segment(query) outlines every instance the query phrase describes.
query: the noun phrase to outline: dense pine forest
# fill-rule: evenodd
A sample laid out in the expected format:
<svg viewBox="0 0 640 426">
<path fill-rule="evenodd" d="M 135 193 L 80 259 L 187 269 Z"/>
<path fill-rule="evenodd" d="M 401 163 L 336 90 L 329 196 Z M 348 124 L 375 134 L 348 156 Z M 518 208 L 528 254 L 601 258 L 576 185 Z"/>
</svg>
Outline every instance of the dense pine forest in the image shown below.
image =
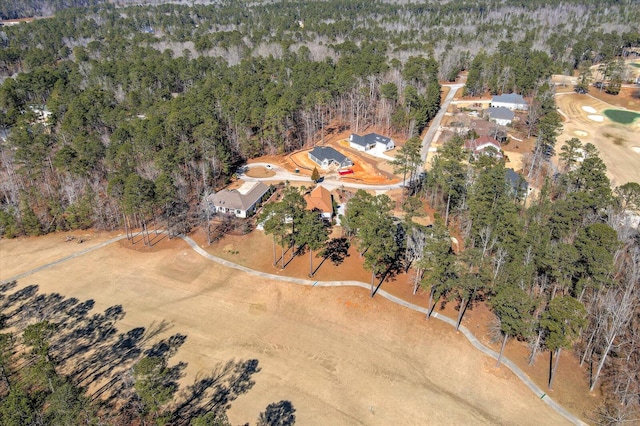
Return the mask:
<svg viewBox="0 0 640 426">
<path fill-rule="evenodd" d="M 399 174 L 419 175 L 419 137 L 440 108 L 442 82 L 455 81 L 462 70 L 467 72 L 466 95 L 516 93 L 529 97 L 535 107 L 526 124 L 537 141 L 528 173 L 541 184 L 540 194 L 524 203 L 525 194 L 512 189 L 502 162 L 484 158 L 470 164 L 457 137 L 444 144 L 422 186 L 402 202 L 409 216 L 418 214 L 424 201 L 441 213 L 429 237 L 406 222 L 397 233 L 387 233 L 386 250 L 368 250 L 367 266 L 379 277 L 394 263 L 416 270 L 416 284 L 429 292 L 431 306 L 443 300 L 460 304 L 460 322 L 468 306 L 486 299 L 497 315 L 496 336 L 499 340 L 517 339 L 529 344 L 532 363 L 543 349 L 552 352 L 555 367 L 563 349 L 575 351 L 590 368 L 591 390 L 603 389 L 607 401 L 592 418 L 602 425 L 640 419 L 640 236 L 627 220 L 628 213 L 640 209 L 640 185 L 634 182 L 612 189 L 604 166 L 593 146 L 574 139 L 560 150 L 561 170 L 547 175 L 548 152 L 555 150 L 562 117 L 556 112 L 550 75 L 584 73 L 590 65 L 603 64 L 615 74 L 619 61 L 640 45 L 640 3 L 636 1 L 474 1 L 424 2 L 327 0 L 251 1 L 222 0 L 209 5 L 151 4 L 142 5 L 27 0 L 2 2 L 0 18 L 48 17 L 0 28 L 0 234 L 6 238 L 93 227 L 110 230 L 124 226 L 124 218 L 141 222 L 155 217 L 177 233 L 187 231 L 202 221 L 201 196 L 224 186 L 247 159 L 269 154 L 285 154 L 316 144 L 325 132 L 346 129 L 356 132 L 375 126 L 408 139 L 393 163 Z M 3 365 L 4 391 L 0 417 L 6 423 L 17 397 L 43 409 L 63 388 L 84 404 L 79 392 L 54 373 L 35 383 L 8 373 L 15 364 L 8 357 Z M 369 224 L 391 227 L 390 200 L 355 194 L 345 226 L 365 251 L 378 243 Z M 33 365 L 55 373 L 48 355 L 49 323 L 25 328 L 24 341 Z M 450 231 L 465 237 L 465 251 L 456 255 L 451 251 Z M 144 367 L 153 372 L 167 372 L 163 361 L 156 359 Z M 18 352 L 7 337 L 4 354 Z M 364 222 L 353 211 L 378 215 Z M 27 396 L 34 387 L 40 394 Z"/>
</svg>

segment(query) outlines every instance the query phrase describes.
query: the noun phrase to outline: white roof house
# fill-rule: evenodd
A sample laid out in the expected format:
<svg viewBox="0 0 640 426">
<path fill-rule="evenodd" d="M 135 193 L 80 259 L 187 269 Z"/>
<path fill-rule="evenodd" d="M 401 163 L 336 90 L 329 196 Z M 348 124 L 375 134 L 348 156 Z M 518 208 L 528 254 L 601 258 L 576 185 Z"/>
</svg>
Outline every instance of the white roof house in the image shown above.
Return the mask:
<svg viewBox="0 0 640 426">
<path fill-rule="evenodd" d="M 524 98 L 520 94 L 510 93 L 512 94 L 497 95 L 493 97 L 491 103 L 491 107 L 502 107 L 506 108 L 510 110 L 528 110 L 528 104 Z"/>
<path fill-rule="evenodd" d="M 511 110 L 505 107 L 491 107 L 486 110 L 486 114 L 490 121 L 496 122 L 496 124 L 506 126 L 510 124 L 515 117 L 515 113 Z"/>
<path fill-rule="evenodd" d="M 225 189 L 213 194 L 211 194 L 206 198 L 212 213 L 232 214 L 241 218 L 246 218 L 254 214 L 259 203 L 263 201 L 267 197 L 271 188 L 260 182 L 245 182 L 240 188 L 232 190 Z"/>
<path fill-rule="evenodd" d="M 376 150 L 382 152 L 390 150 L 395 148 L 395 143 L 391 138 L 385 137 L 375 133 L 371 133 L 361 136 L 354 133 L 349 137 L 350 147 L 365 152 L 371 150 Z"/>
</svg>

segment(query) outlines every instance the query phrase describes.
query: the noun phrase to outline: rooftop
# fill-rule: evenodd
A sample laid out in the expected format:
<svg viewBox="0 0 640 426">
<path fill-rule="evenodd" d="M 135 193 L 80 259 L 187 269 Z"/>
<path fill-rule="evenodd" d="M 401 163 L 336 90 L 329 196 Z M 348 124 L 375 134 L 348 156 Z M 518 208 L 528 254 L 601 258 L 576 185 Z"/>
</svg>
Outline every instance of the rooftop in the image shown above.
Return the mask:
<svg viewBox="0 0 640 426">
<path fill-rule="evenodd" d="M 266 185 L 260 182 L 245 182 L 240 188 L 232 190 L 225 189 L 210 195 L 206 200 L 216 206 L 237 210 L 247 210 L 266 193 L 269 189 Z"/>
<path fill-rule="evenodd" d="M 490 117 L 490 118 L 497 119 L 502 119 L 511 120 L 515 117 L 515 113 L 507 108 L 503 107 L 491 107 L 487 110 Z"/>
<path fill-rule="evenodd" d="M 320 147 L 316 147 L 308 153 L 320 161 L 327 160 L 332 160 L 342 164 L 346 161 L 350 161 L 347 157 L 333 148 L 331 147 L 326 147 L 322 146 Z"/>
<path fill-rule="evenodd" d="M 388 144 L 391 140 L 390 138 L 380 135 L 376 133 L 370 133 L 366 135 L 362 136 L 355 134 L 351 134 L 350 142 L 364 147 L 378 143 L 384 144 L 384 145 Z"/>
<path fill-rule="evenodd" d="M 311 192 L 304 197 L 307 203 L 306 210 L 312 210 L 316 209 L 324 213 L 332 213 L 333 211 L 332 200 L 331 195 L 328 189 L 322 186 L 316 186 Z"/>
<path fill-rule="evenodd" d="M 497 102 L 513 104 L 527 104 L 526 100 L 521 96 L 521 95 L 513 93 L 509 93 L 511 94 L 506 94 L 493 96 L 492 101 L 493 103 Z"/>
</svg>

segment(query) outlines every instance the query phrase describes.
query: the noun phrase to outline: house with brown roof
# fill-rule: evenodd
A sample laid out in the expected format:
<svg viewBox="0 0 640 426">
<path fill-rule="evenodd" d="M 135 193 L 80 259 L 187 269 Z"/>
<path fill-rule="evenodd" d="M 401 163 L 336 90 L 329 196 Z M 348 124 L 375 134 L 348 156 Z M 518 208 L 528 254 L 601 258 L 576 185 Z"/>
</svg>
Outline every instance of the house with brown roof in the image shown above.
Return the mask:
<svg viewBox="0 0 640 426">
<path fill-rule="evenodd" d="M 240 188 L 231 190 L 225 189 L 210 195 L 206 198 L 209 208 L 213 213 L 228 214 L 232 214 L 240 218 L 245 218 L 249 217 L 255 213 L 259 204 L 267 198 L 271 192 L 271 188 L 260 182 L 245 182 Z"/>
<path fill-rule="evenodd" d="M 321 217 L 330 221 L 333 216 L 333 207 L 332 196 L 329 190 L 322 186 L 316 186 L 312 191 L 304 196 L 304 198 L 307 204 L 306 208 L 307 210 L 316 211 L 321 215 Z"/>
<path fill-rule="evenodd" d="M 470 152 L 476 158 L 481 155 L 489 155 L 494 156 L 499 159 L 503 158 L 500 142 L 488 136 L 483 136 L 476 139 L 465 140 L 465 149 Z"/>
</svg>

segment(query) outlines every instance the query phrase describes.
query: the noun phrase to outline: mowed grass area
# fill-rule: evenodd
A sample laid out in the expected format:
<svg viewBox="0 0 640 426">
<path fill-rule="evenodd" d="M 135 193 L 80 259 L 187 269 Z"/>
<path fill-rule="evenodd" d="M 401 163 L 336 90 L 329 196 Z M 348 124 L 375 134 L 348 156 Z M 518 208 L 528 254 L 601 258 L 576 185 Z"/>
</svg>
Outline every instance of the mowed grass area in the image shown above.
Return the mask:
<svg viewBox="0 0 640 426">
<path fill-rule="evenodd" d="M 633 123 L 636 119 L 640 118 L 640 113 L 632 111 L 623 110 L 615 109 L 607 109 L 602 112 L 611 120 L 617 123 L 622 124 L 629 124 Z"/>
<path fill-rule="evenodd" d="M 640 63 L 630 63 L 631 66 L 638 68 L 640 68 Z"/>
</svg>

